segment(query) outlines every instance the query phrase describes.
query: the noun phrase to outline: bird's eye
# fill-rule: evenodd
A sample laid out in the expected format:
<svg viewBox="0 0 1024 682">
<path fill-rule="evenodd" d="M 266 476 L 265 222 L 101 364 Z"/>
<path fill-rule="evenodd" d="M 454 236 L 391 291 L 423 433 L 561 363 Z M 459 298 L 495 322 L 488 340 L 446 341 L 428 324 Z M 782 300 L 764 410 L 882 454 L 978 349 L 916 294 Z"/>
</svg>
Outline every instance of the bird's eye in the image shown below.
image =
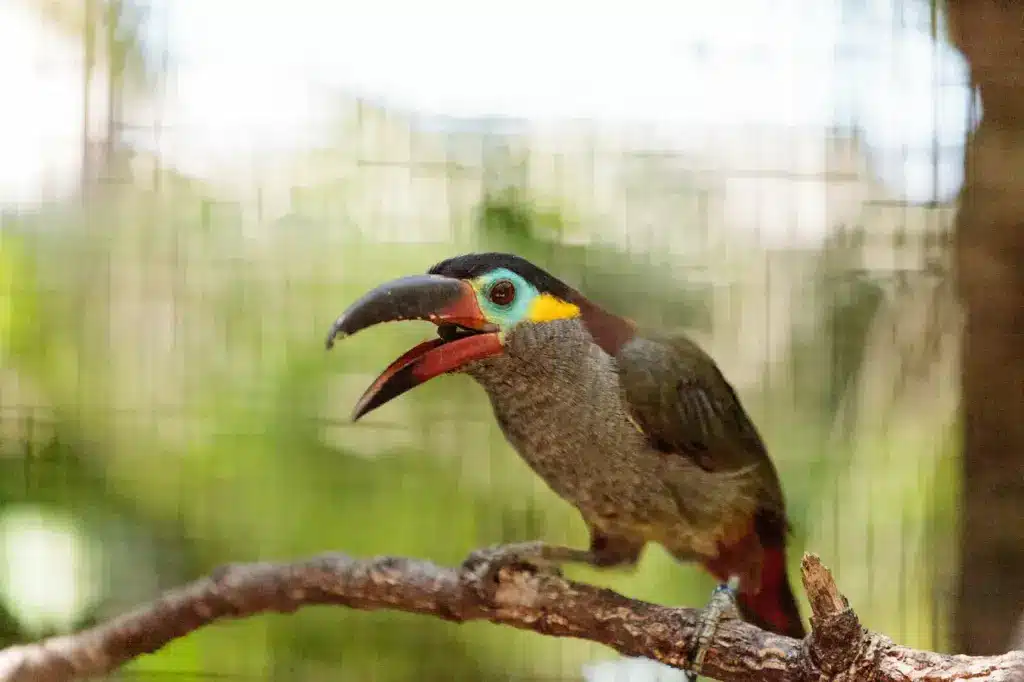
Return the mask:
<svg viewBox="0 0 1024 682">
<path fill-rule="evenodd" d="M 488 296 L 491 302 L 500 306 L 506 306 L 512 303 L 515 298 L 516 293 L 515 286 L 510 280 L 499 280 L 489 289 Z"/>
</svg>

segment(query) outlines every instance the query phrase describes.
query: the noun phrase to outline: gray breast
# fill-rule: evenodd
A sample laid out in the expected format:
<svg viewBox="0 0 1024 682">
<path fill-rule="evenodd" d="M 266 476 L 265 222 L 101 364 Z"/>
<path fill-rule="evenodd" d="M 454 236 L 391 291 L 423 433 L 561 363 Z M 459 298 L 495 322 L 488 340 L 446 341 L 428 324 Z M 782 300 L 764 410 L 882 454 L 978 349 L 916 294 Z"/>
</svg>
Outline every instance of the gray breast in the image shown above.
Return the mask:
<svg viewBox="0 0 1024 682">
<path fill-rule="evenodd" d="M 653 517 L 676 512 L 658 509 L 659 501 L 672 497 L 655 495 L 661 458 L 647 446 L 643 436 L 629 418 L 621 397 L 614 359 L 595 345 L 578 321 L 562 321 L 533 325 L 522 325 L 506 339 L 506 356 L 476 363 L 468 371 L 487 391 L 501 429 L 514 448 L 557 494 L 578 507 L 589 522 L 605 527 L 621 524 L 630 527 L 649 524 Z"/>
</svg>

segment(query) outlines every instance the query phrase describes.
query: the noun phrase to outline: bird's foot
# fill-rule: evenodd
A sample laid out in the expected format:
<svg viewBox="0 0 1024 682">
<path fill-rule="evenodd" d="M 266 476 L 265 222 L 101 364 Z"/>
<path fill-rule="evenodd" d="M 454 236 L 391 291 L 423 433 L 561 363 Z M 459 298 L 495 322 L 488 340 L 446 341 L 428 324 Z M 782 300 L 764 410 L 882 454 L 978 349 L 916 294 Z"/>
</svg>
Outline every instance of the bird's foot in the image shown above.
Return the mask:
<svg viewBox="0 0 1024 682">
<path fill-rule="evenodd" d="M 505 568 L 523 568 L 561 575 L 560 564 L 569 562 L 584 563 L 593 563 L 590 551 L 576 549 L 537 541 L 496 545 L 472 551 L 462 565 L 462 570 L 477 575 L 483 585 L 492 585 L 498 582 L 500 571 Z"/>
<path fill-rule="evenodd" d="M 697 626 L 694 641 L 694 646 L 691 652 L 689 669 L 685 672 L 688 682 L 696 682 L 702 669 L 704 659 L 713 639 L 719 624 L 723 617 L 738 617 L 738 612 L 736 604 L 736 594 L 739 584 L 739 580 L 733 576 L 727 583 L 720 585 L 715 589 L 709 602 L 702 613 Z"/>
</svg>

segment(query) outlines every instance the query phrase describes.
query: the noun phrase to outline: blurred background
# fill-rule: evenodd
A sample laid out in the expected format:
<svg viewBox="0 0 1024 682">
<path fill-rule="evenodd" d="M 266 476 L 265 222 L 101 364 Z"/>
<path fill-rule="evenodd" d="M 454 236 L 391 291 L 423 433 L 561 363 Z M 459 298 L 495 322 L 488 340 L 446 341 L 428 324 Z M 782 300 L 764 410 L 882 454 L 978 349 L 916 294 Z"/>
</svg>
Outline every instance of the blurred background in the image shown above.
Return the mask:
<svg viewBox="0 0 1024 682">
<path fill-rule="evenodd" d="M 463 377 L 432 382 L 352 426 L 348 411 L 375 373 L 431 329 L 415 324 L 371 330 L 325 354 L 322 341 L 333 318 L 366 288 L 468 250 L 510 250 L 531 258 L 615 311 L 649 325 L 687 330 L 715 355 L 764 434 L 781 474 L 795 528 L 791 569 L 805 548 L 820 554 L 867 626 L 910 646 L 948 651 L 957 568 L 959 309 L 949 271 L 954 202 L 962 184 L 965 136 L 979 114 L 962 56 L 948 43 L 943 8 L 923 0 L 646 0 L 587 7 L 547 2 L 328 3 L 317 0 L 1 0 L 0 5 L 0 210 L 0 644 L 25 640 L 94 623 L 227 562 L 297 558 L 334 548 L 358 555 L 405 554 L 453 564 L 479 545 L 536 538 L 582 544 L 587 536 L 576 512 L 547 489 L 504 442 L 478 387 Z M 490 626 L 334 608 L 209 627 L 129 666 L 118 678 L 138 680 L 655 680 L 673 675 L 638 663 L 630 677 L 608 649 Z M 652 547 L 636 573 L 569 570 L 570 575 L 659 603 L 703 605 L 712 581 Z"/>
</svg>

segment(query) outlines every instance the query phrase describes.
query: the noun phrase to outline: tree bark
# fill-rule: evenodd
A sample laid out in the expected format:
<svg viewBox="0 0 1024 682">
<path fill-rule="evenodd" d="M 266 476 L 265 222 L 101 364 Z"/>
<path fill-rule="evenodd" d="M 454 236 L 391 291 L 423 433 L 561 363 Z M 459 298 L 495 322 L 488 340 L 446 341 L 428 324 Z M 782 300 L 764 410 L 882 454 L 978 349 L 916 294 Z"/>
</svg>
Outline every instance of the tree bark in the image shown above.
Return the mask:
<svg viewBox="0 0 1024 682">
<path fill-rule="evenodd" d="M 143 608 L 85 632 L 0 650 L 0 682 L 62 682 L 107 674 L 142 654 L 154 652 L 171 641 L 221 619 L 246 617 L 267 612 L 290 612 L 307 605 L 330 604 L 365 610 L 388 609 L 430 615 L 453 622 L 483 620 L 553 636 L 581 638 L 607 645 L 625 655 L 654 659 L 678 668 L 686 667 L 701 611 L 657 606 L 527 567 L 497 567 L 482 563 L 456 571 L 418 560 L 388 557 L 360 561 L 337 553 L 290 564 L 254 564 L 227 566 L 209 578 L 169 593 Z M 721 681 L 870 680 L 877 682 L 948 682 L 962 679 L 977 682 L 1015 679 L 1024 669 L 1024 651 L 989 657 L 946 656 L 897 646 L 888 638 L 864 630 L 827 570 L 814 555 L 805 556 L 802 564 L 803 582 L 813 611 L 811 634 L 803 641 L 775 635 L 734 619 L 725 619 L 716 631 L 701 672 Z"/>
<path fill-rule="evenodd" d="M 949 0 L 947 4 L 951 38 L 968 60 L 973 85 L 980 91 L 983 114 L 977 129 L 968 140 L 965 162 L 965 177 L 956 231 L 959 288 L 966 310 L 962 357 L 963 443 L 963 510 L 961 534 L 961 572 L 955 616 L 956 650 L 976 655 L 1007 650 L 1024 606 L 1024 3 L 1008 0 Z"/>
</svg>

